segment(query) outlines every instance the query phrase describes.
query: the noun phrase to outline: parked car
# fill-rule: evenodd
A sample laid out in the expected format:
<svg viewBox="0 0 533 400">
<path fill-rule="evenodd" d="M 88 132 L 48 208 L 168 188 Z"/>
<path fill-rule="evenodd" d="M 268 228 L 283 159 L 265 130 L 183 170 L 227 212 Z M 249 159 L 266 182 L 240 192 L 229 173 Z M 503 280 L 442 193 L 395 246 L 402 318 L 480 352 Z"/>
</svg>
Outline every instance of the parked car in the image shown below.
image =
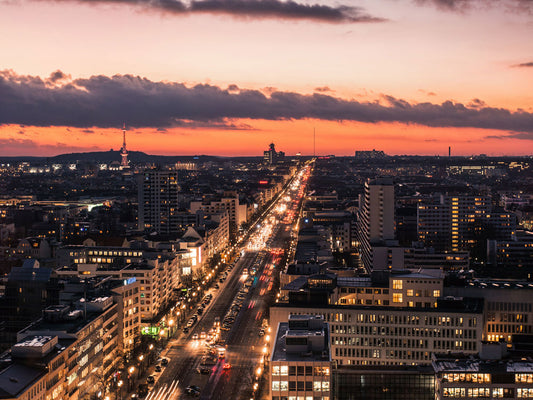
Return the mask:
<svg viewBox="0 0 533 400">
<path fill-rule="evenodd" d="M 153 375 L 149 375 L 151 376 L 148 376 L 146 380 L 148 382 L 146 383 L 153 384 L 155 383 L 155 379 Z"/>
</svg>

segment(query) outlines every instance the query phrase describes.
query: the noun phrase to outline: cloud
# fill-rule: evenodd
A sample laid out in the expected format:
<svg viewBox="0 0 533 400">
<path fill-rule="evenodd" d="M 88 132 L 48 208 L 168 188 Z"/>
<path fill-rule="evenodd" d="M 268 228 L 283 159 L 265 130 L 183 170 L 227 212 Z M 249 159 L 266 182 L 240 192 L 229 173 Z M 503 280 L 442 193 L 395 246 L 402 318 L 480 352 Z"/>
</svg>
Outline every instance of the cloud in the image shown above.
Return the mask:
<svg viewBox="0 0 533 400">
<path fill-rule="evenodd" d="M 487 139 L 498 139 L 503 140 L 510 139 L 531 140 L 533 140 L 533 132 L 508 132 L 507 134 L 497 135 L 489 135 L 484 137 Z"/>
<path fill-rule="evenodd" d="M 0 79 L 0 124 L 20 124 L 36 126 L 70 126 L 82 128 L 101 127 L 117 127 L 124 121 L 131 127 L 167 128 L 187 124 L 214 126 L 222 126 L 239 119 L 285 120 L 316 119 L 331 121 L 355 121 L 367 123 L 390 123 L 417 124 L 430 127 L 463 127 L 523 132 L 533 132 L 533 113 L 522 110 L 513 111 L 503 108 L 496 108 L 480 105 L 474 107 L 451 101 L 446 101 L 440 104 L 427 102 L 411 103 L 405 100 L 385 95 L 378 101 L 371 102 L 340 98 L 320 93 L 304 94 L 274 90 L 267 95 L 263 91 L 240 88 L 237 94 L 214 85 L 202 84 L 189 87 L 181 83 L 158 82 L 132 75 L 116 75 L 111 77 L 99 75 L 88 78 L 71 80 L 59 86 L 50 87 L 39 77 L 18 75 L 11 71 L 1 71 Z M 237 124 L 232 129 L 240 128 Z"/>
<path fill-rule="evenodd" d="M 0 155 L 24 155 L 28 156 L 35 155 L 42 155 L 43 153 L 56 154 L 67 152 L 96 151 L 103 150 L 96 146 L 89 147 L 91 148 L 74 146 L 58 142 L 54 144 L 42 144 L 29 139 L 0 138 Z"/>
<path fill-rule="evenodd" d="M 513 67 L 517 67 L 522 68 L 533 67 L 533 62 L 525 62 L 527 63 L 522 63 L 511 66 Z"/>
<path fill-rule="evenodd" d="M 323 93 L 324 92 L 333 92 L 335 91 L 331 89 L 327 86 L 322 86 L 324 87 L 318 87 L 314 88 L 314 91 Z"/>
<path fill-rule="evenodd" d="M 477 98 L 475 98 L 471 100 L 471 101 L 467 106 L 471 108 L 482 108 L 487 106 L 487 105 L 484 101 Z"/>
<path fill-rule="evenodd" d="M 457 12 L 464 12 L 473 9 L 483 9 L 489 6 L 495 6 L 502 7 L 511 12 L 523 13 L 524 12 L 533 12 L 533 0 L 412 0 L 419 5 L 424 5 L 428 4 L 436 7 L 441 10 Z"/>
<path fill-rule="evenodd" d="M 268 19 L 307 20 L 330 23 L 359 23 L 384 22 L 385 19 L 368 15 L 362 8 L 345 5 L 338 5 L 334 6 L 318 4 L 305 4 L 290 0 L 193 0 L 189 1 L 173 0 L 55 0 L 59 1 L 73 1 L 85 4 L 116 4 L 127 5 L 148 10 L 160 11 L 166 14 L 182 15 L 191 14 L 207 14 L 226 15 L 239 18 L 252 19 Z"/>
</svg>

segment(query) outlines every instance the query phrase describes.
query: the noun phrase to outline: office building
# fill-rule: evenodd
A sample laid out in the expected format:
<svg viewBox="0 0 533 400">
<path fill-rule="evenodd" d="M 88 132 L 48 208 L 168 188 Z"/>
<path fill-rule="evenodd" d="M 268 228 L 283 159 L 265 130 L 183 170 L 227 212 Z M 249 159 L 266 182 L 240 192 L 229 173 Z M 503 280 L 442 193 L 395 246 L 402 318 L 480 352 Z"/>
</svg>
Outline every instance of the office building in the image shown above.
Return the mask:
<svg viewBox="0 0 533 400">
<path fill-rule="evenodd" d="M 288 318 L 288 322 L 281 322 L 277 325 L 277 330 L 272 351 L 270 366 L 271 400 L 294 399 L 305 399 L 328 400 L 333 399 L 331 392 L 331 358 L 329 342 L 329 327 L 321 316 L 293 315 Z"/>
</svg>

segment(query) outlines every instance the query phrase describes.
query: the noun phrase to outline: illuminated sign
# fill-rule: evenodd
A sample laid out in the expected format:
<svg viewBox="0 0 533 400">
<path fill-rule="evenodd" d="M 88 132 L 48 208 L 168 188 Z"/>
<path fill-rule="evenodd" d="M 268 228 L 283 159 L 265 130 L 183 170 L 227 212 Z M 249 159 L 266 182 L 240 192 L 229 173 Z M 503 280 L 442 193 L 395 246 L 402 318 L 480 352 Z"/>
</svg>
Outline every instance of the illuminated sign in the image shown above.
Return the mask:
<svg viewBox="0 0 533 400">
<path fill-rule="evenodd" d="M 136 282 L 136 277 L 132 277 L 128 279 L 124 279 L 123 284 L 124 282 L 124 286 L 131 284 L 135 282 Z"/>
<path fill-rule="evenodd" d="M 146 326 L 148 327 L 143 327 L 141 330 L 141 334 L 143 335 L 158 336 L 160 331 L 160 327 L 154 326 Z"/>
</svg>

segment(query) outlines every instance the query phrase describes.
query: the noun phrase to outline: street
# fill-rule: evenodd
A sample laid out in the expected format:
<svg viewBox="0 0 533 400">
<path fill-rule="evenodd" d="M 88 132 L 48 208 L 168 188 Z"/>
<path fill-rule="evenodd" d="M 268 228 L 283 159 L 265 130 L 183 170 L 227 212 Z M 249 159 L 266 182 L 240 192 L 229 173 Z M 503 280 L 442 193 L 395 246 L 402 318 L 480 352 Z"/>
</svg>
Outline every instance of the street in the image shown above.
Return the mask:
<svg viewBox="0 0 533 400">
<path fill-rule="evenodd" d="M 266 325 L 268 318 L 268 308 L 275 298 L 274 280 L 279 274 L 281 254 L 290 242 L 292 225 L 297 215 L 293 212 L 303 195 L 300 177 L 268 212 L 245 243 L 237 250 L 243 255 L 220 275 L 219 288 L 212 287 L 205 295 L 212 294 L 212 299 L 188 332 L 184 333 L 182 324 L 174 337 L 170 339 L 161 356 L 169 361 L 159 374 L 151 366 L 149 371 L 155 379 L 155 383 L 147 395 L 146 400 L 167 400 L 193 398 L 220 400 L 253 398 L 259 388 L 264 370 L 264 362 L 268 360 L 269 351 L 268 342 L 273 333 Z"/>
</svg>

